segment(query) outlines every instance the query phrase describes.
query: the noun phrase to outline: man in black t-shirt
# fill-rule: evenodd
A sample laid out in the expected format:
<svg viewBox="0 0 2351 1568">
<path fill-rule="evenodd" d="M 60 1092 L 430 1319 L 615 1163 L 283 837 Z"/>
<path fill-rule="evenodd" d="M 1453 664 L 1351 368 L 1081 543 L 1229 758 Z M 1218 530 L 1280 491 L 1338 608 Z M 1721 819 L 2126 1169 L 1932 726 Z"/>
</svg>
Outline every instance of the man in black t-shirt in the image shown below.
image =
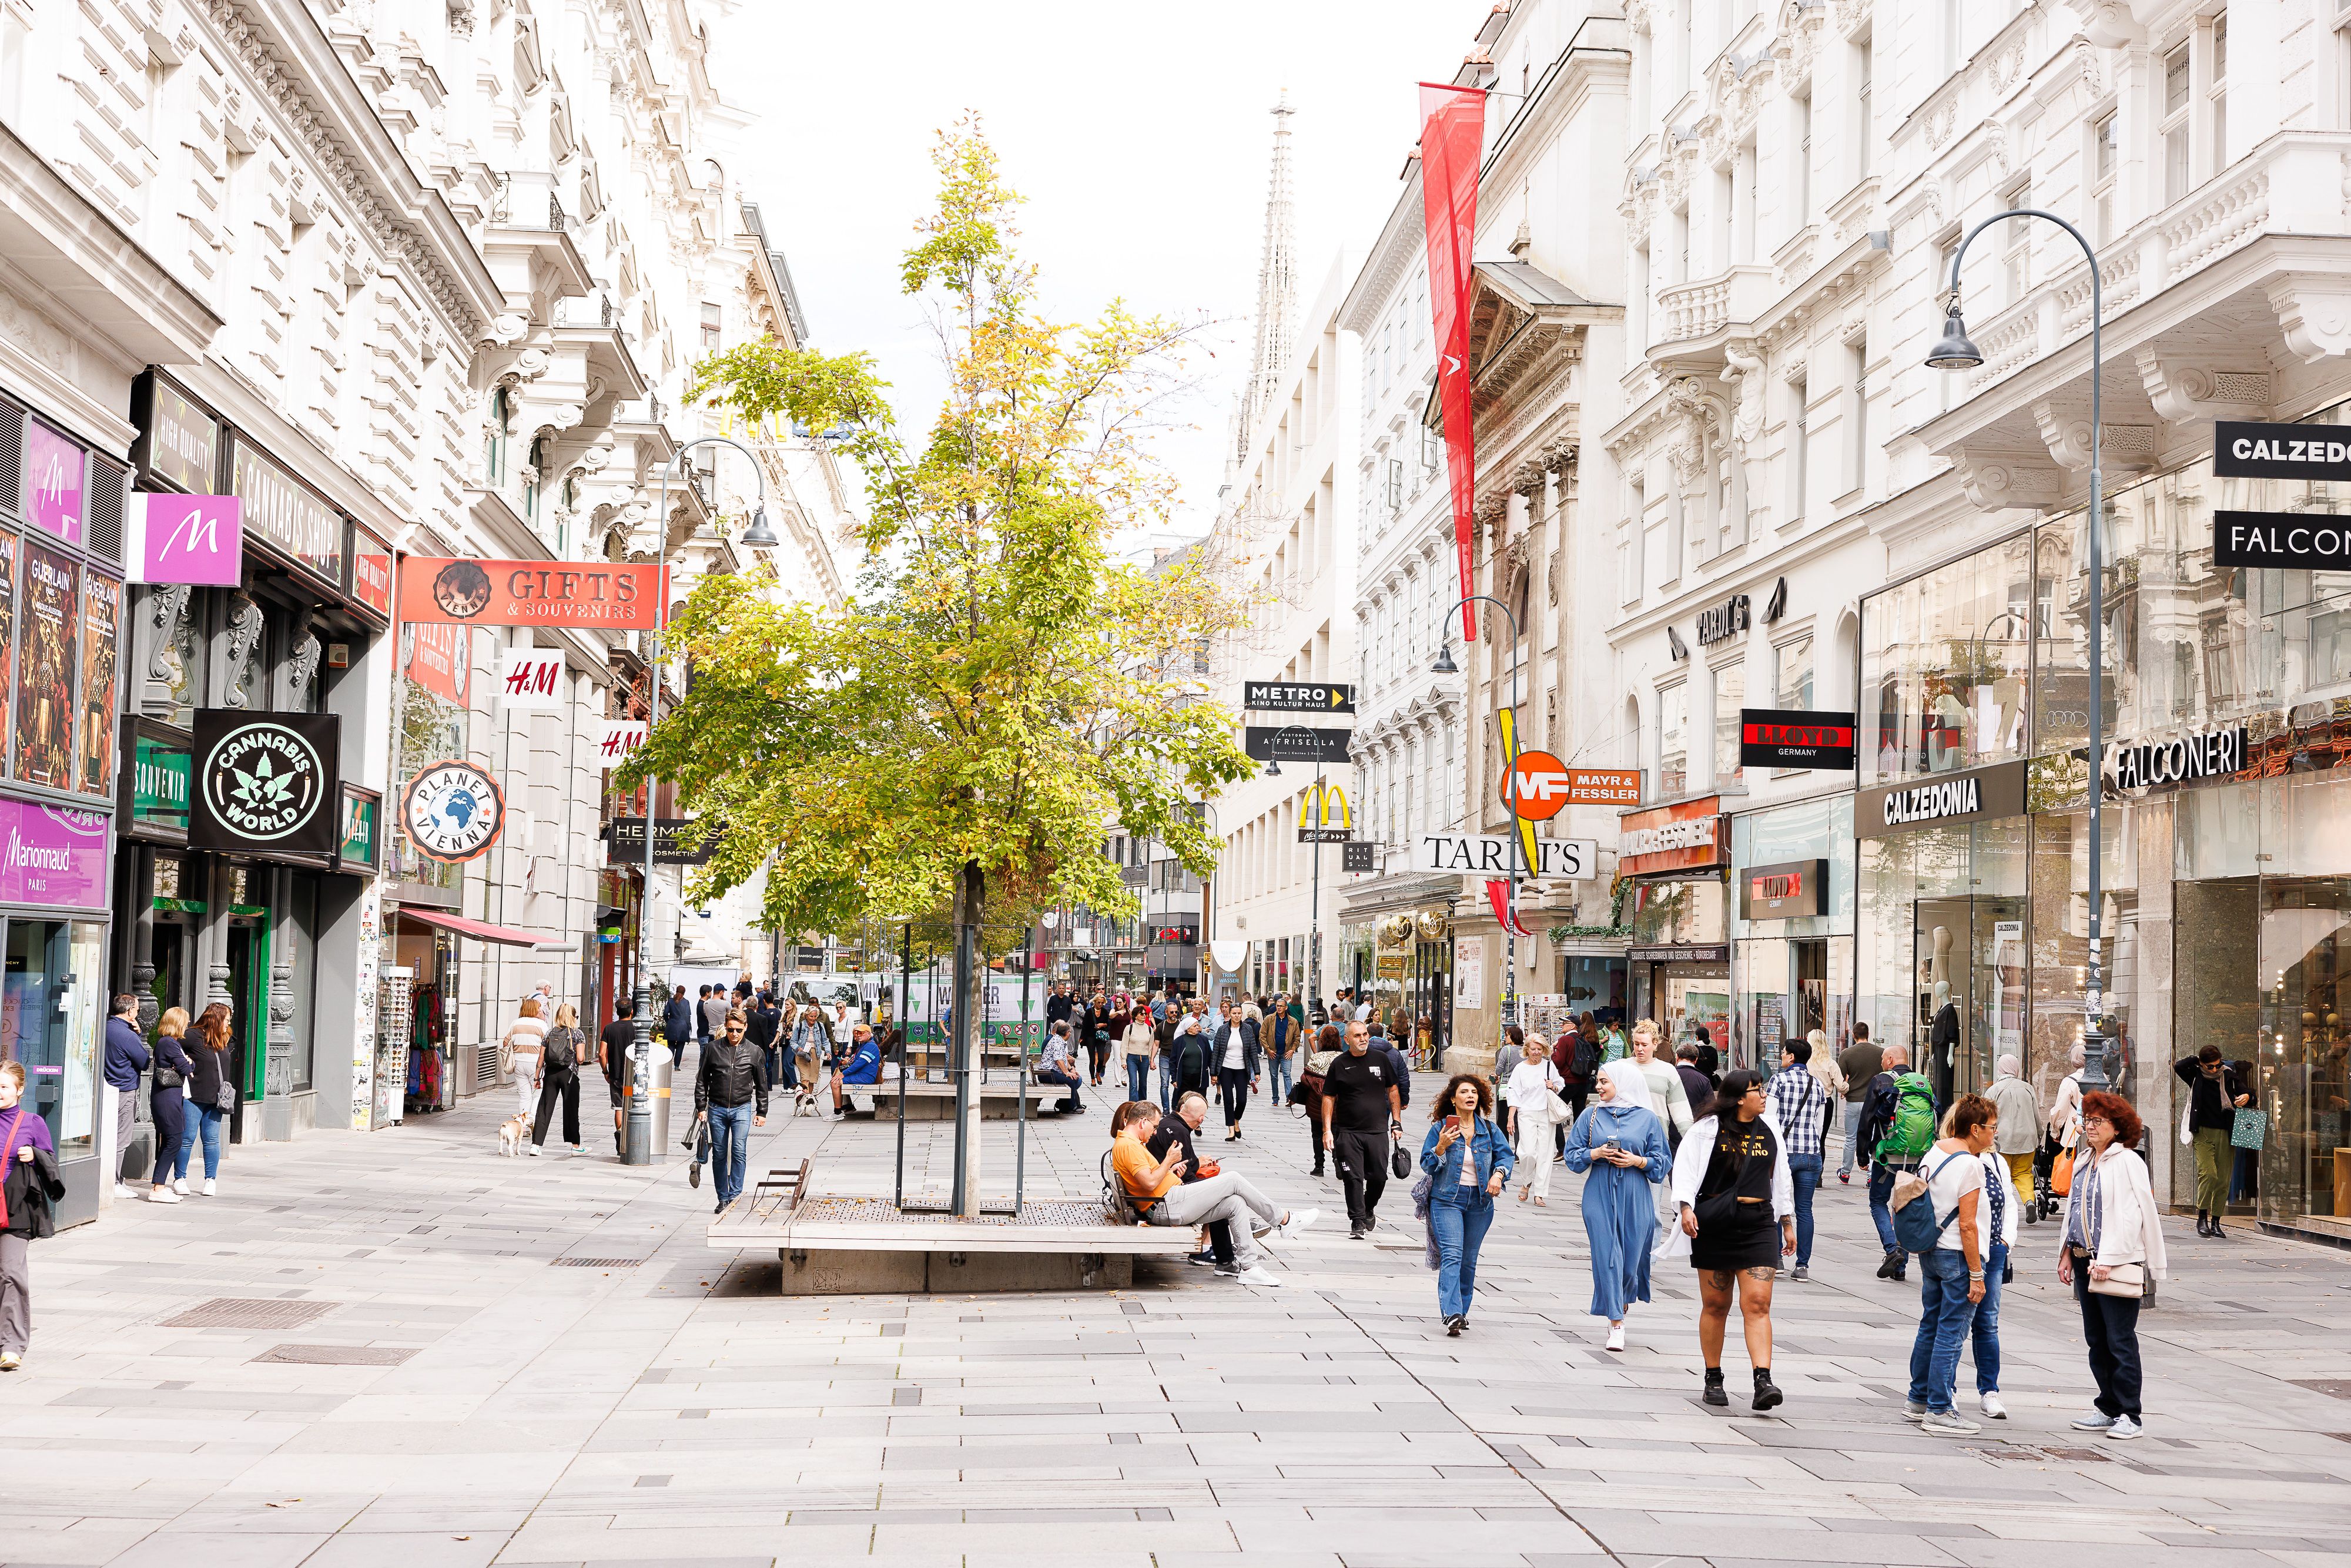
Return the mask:
<svg viewBox="0 0 2351 1568">
<path fill-rule="evenodd" d="M 606 1078 L 613 1112 L 616 1155 L 624 1153 L 625 1128 L 624 1124 L 635 1030 L 633 1019 L 633 1001 L 624 997 L 615 1002 L 613 1021 L 604 1026 L 599 1036 L 598 1062 Z"/>
<path fill-rule="evenodd" d="M 1324 1145 L 1335 1161 L 1345 1193 L 1353 1239 L 1364 1239 L 1375 1226 L 1375 1207 L 1384 1191 L 1392 1137 L 1399 1135 L 1401 1102 L 1394 1068 L 1384 1054 L 1371 1052 L 1368 1027 L 1360 1021 L 1345 1026 L 1345 1052 L 1332 1059 L 1324 1072 L 1321 1113 Z"/>
</svg>

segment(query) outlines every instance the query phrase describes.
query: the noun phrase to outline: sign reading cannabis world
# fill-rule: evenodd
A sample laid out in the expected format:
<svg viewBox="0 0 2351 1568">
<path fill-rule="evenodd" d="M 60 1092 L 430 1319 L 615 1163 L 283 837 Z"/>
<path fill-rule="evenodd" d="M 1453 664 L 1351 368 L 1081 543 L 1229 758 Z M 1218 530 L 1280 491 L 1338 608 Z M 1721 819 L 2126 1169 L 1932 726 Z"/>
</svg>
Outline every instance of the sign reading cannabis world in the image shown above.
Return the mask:
<svg viewBox="0 0 2351 1568">
<path fill-rule="evenodd" d="M 194 714 L 190 844 L 198 849 L 331 855 L 338 845 L 340 719 L 336 716 L 282 713 L 258 715 L 239 710 L 207 708 Z"/>
</svg>

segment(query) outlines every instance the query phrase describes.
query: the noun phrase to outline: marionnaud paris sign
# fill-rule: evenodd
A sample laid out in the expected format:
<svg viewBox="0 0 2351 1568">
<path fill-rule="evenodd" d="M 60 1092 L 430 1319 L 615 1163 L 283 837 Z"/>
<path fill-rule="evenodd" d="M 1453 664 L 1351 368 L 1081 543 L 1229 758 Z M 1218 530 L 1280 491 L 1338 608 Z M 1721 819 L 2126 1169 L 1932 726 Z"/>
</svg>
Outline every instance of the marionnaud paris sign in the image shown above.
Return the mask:
<svg viewBox="0 0 2351 1568">
<path fill-rule="evenodd" d="M 1535 839 L 1537 862 L 1531 869 L 1514 862 L 1511 839 L 1504 835 L 1438 833 L 1422 835 L 1416 842 L 1415 871 L 1506 878 L 1515 870 L 1538 879 L 1580 879 L 1591 876 L 1596 864 L 1596 841 L 1568 839 Z"/>
</svg>

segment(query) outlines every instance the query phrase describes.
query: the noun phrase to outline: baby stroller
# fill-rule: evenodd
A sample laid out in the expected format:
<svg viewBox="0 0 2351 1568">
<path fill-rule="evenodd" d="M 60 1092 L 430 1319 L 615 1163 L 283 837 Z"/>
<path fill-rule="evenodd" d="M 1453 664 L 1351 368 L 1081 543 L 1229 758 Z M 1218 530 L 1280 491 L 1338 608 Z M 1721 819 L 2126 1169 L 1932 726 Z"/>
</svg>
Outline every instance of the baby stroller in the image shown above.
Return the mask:
<svg viewBox="0 0 2351 1568">
<path fill-rule="evenodd" d="M 2063 1197 L 2053 1185 L 2056 1160 L 2062 1147 L 2053 1135 L 2045 1134 L 2033 1157 L 2033 1193 L 2025 1207 L 2023 1218 L 2027 1224 L 2035 1223 L 2044 1218 L 2053 1218 L 2063 1207 Z"/>
</svg>

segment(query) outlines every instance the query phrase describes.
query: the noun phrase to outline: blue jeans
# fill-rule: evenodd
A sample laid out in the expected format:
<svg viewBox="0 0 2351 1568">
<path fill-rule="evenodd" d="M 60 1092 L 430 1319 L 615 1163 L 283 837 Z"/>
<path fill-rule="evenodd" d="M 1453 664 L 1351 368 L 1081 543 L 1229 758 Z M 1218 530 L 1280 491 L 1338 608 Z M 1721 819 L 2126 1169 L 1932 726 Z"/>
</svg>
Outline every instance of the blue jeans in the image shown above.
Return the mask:
<svg viewBox="0 0 2351 1568">
<path fill-rule="evenodd" d="M 1968 1299 L 1969 1284 L 1967 1260 L 1961 1249 L 1940 1247 L 1918 1256 L 1921 1278 L 1921 1316 L 1910 1359 L 1909 1401 L 1925 1405 L 1931 1412 L 1945 1413 L 1953 1408 L 1958 1361 L 1962 1343 L 1966 1341 L 1975 1308 Z"/>
<path fill-rule="evenodd" d="M 1814 1235 L 1813 1199 L 1823 1179 L 1824 1156 L 1819 1154 L 1792 1155 L 1787 1157 L 1792 1183 L 1797 1239 L 1796 1267 L 1808 1268 Z"/>
<path fill-rule="evenodd" d="M 1290 1054 L 1268 1055 L 1268 1072 L 1277 1104 L 1286 1103 L 1293 1085 Z"/>
<path fill-rule="evenodd" d="M 1468 1205 L 1437 1201 L 1429 1205 L 1429 1225 L 1437 1241 L 1439 1254 L 1438 1288 L 1441 1316 L 1467 1315 L 1473 1301 L 1479 1249 L 1494 1218 L 1494 1204 L 1481 1191 L 1476 1203 Z"/>
<path fill-rule="evenodd" d="M 711 1143 L 710 1155 L 716 1202 L 722 1207 L 740 1196 L 743 1187 L 749 1134 L 756 1106 L 753 1102 L 733 1106 L 710 1105 L 707 1112 Z"/>
<path fill-rule="evenodd" d="M 1159 1061 L 1159 1084 L 1158 1098 L 1163 1113 L 1173 1112 L 1173 1061 L 1163 1056 Z"/>
<path fill-rule="evenodd" d="M 1151 1061 L 1148 1057 L 1125 1056 L 1127 1078 L 1127 1100 L 1132 1101 L 1144 1101 L 1150 1098 L 1150 1077 Z"/>
<path fill-rule="evenodd" d="M 228 1113 L 214 1107 L 186 1106 L 185 1127 L 176 1158 L 174 1175 L 183 1178 L 187 1175 L 193 1152 L 201 1134 L 205 1179 L 216 1179 L 220 1160 L 224 1128 Z"/>
<path fill-rule="evenodd" d="M 2001 1364 L 1998 1326 L 2001 1285 L 2010 1250 L 2004 1243 L 1991 1244 L 1984 1263 L 1985 1275 L 1983 1298 L 1977 1305 L 1970 1324 L 1971 1347 L 1977 1373 L 1977 1385 L 1980 1395 L 1998 1392 Z"/>
<path fill-rule="evenodd" d="M 1872 1218 L 1884 1250 L 1889 1253 L 1900 1251 L 1889 1207 L 1890 1195 L 1900 1174 L 1916 1168 L 1916 1162 L 1907 1162 L 1899 1166 L 1873 1163 L 1869 1173 L 1868 1199 Z"/>
<path fill-rule="evenodd" d="M 1848 1175 L 1855 1168 L 1859 1124 L 1865 1103 L 1862 1101 L 1848 1101 L 1844 1103 L 1844 1147 L 1839 1168 L 1840 1176 Z"/>
<path fill-rule="evenodd" d="M 1062 1109 L 1074 1113 L 1083 1110 L 1080 1096 L 1081 1078 L 1055 1068 L 1040 1067 L 1035 1070 L 1035 1077 L 1040 1084 L 1063 1086 L 1068 1092 Z"/>
</svg>

